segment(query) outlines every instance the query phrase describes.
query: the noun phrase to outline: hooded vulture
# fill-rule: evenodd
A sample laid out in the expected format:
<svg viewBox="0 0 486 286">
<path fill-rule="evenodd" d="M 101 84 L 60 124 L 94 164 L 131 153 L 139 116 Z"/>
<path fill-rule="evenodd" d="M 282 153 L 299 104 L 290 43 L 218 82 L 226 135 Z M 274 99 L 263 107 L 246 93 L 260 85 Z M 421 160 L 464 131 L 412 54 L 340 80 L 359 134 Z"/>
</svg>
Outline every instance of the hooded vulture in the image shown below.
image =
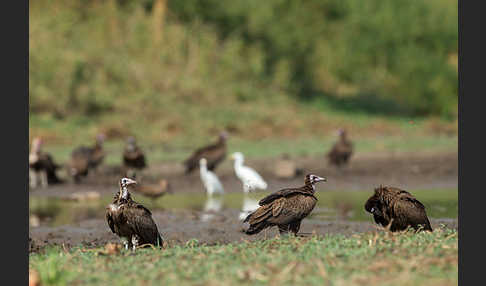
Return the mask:
<svg viewBox="0 0 486 286">
<path fill-rule="evenodd" d="M 315 191 L 315 183 L 323 181 L 327 181 L 326 179 L 309 173 L 305 178 L 305 185 L 299 188 L 293 188 L 283 189 L 271 194 L 259 201 L 260 208 L 248 215 L 244 221 L 250 224 L 249 228 L 244 232 L 249 235 L 258 233 L 267 227 L 278 226 L 280 234 L 287 234 L 290 232 L 297 234 L 300 228 L 301 222 L 304 218 L 308 216 L 316 205 L 317 199 L 314 195 Z"/>
<path fill-rule="evenodd" d="M 120 189 L 114 197 L 114 201 L 106 207 L 106 219 L 111 231 L 120 237 L 126 249 L 130 248 L 134 250 L 139 246 L 146 244 L 151 244 L 155 246 L 162 246 L 163 240 L 159 233 L 156 225 L 152 218 L 151 212 L 144 206 L 132 200 L 131 196 L 128 190 L 129 185 L 136 184 L 136 181 L 128 178 L 122 178 L 119 182 Z"/>
<path fill-rule="evenodd" d="M 226 141 L 228 136 L 226 132 L 221 132 L 219 136 L 219 140 L 215 143 L 198 149 L 186 160 L 184 161 L 185 169 L 185 173 L 188 174 L 192 172 L 195 169 L 199 167 L 201 157 L 202 158 L 206 158 L 207 162 L 207 169 L 213 171 L 217 165 L 223 161 L 226 155 Z"/>
<path fill-rule="evenodd" d="M 353 152 L 353 144 L 347 137 L 347 132 L 343 129 L 339 129 L 338 134 L 339 132 L 339 141 L 334 144 L 332 148 L 327 155 L 330 164 L 340 167 L 343 165 L 347 164 Z"/>
<path fill-rule="evenodd" d="M 375 222 L 385 227 L 389 227 L 390 231 L 401 231 L 411 227 L 417 230 L 421 229 L 424 230 L 433 231 L 429 221 L 423 204 L 416 199 L 413 195 L 406 191 L 393 187 L 379 186 L 381 187 L 375 188 L 375 193 L 369 198 L 365 204 L 365 210 L 373 215 Z"/>
<path fill-rule="evenodd" d="M 54 184 L 63 182 L 56 176 L 56 170 L 60 168 L 53 160 L 51 155 L 41 150 L 43 142 L 41 138 L 37 137 L 33 139 L 30 155 L 29 153 L 29 172 L 30 186 L 33 188 L 37 187 L 39 182 L 42 187 L 46 187 L 50 184 Z"/>
<path fill-rule="evenodd" d="M 146 167 L 146 162 L 144 153 L 136 143 L 136 141 L 134 137 L 130 137 L 127 139 L 127 143 L 124 150 L 123 157 L 123 162 L 124 166 L 127 170 L 128 171 L 133 171 L 133 169 L 141 170 L 142 169 Z M 131 175 L 128 176 L 132 177 Z"/>
<path fill-rule="evenodd" d="M 91 147 L 81 146 L 73 150 L 71 154 L 71 158 L 68 164 L 69 172 L 74 179 L 76 183 L 80 183 L 81 177 L 87 176 L 90 169 L 95 169 L 103 162 L 105 155 L 103 148 L 103 144 L 105 136 L 102 134 L 97 134 L 95 145 Z"/>
</svg>

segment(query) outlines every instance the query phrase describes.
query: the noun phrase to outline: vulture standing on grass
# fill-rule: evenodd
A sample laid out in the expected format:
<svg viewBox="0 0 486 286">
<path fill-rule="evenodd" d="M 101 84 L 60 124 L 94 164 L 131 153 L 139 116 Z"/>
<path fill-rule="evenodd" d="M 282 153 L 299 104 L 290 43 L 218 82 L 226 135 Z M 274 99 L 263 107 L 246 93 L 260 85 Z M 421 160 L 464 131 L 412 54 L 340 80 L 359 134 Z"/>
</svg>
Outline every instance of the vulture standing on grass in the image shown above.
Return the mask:
<svg viewBox="0 0 486 286">
<path fill-rule="evenodd" d="M 56 170 L 60 168 L 53 160 L 50 154 L 42 151 L 41 148 L 43 143 L 41 138 L 37 137 L 33 139 L 32 144 L 31 151 L 29 155 L 29 170 L 30 186 L 33 188 L 37 187 L 39 179 L 41 187 L 46 187 L 50 184 L 54 184 L 63 182 L 56 176 Z"/>
<path fill-rule="evenodd" d="M 122 178 L 119 182 L 120 189 L 116 194 L 113 202 L 107 206 L 106 217 L 107 222 L 112 232 L 116 234 L 121 238 L 126 249 L 130 248 L 134 250 L 139 246 L 146 244 L 151 244 L 155 246 L 162 246 L 163 240 L 159 233 L 156 225 L 152 218 L 152 215 L 150 211 L 142 205 L 132 200 L 131 196 L 128 190 L 129 186 L 138 183 L 130 178 Z"/>
<path fill-rule="evenodd" d="M 123 155 L 123 162 L 124 166 L 127 170 L 127 172 L 134 173 L 134 169 L 141 170 L 146 167 L 146 162 L 144 153 L 139 147 L 136 143 L 135 137 L 129 137 L 126 144 Z M 133 177 L 133 174 L 126 174 L 130 177 Z"/>
<path fill-rule="evenodd" d="M 337 141 L 327 155 L 329 160 L 330 164 L 340 167 L 343 165 L 347 164 L 350 158 L 353 153 L 353 144 L 347 137 L 347 132 L 343 129 L 339 129 L 338 132 L 340 138 L 338 142 Z"/>
<path fill-rule="evenodd" d="M 232 154 L 232 158 L 234 161 L 234 170 L 237 177 L 239 178 L 243 185 L 243 189 L 245 193 L 255 189 L 263 190 L 267 190 L 267 184 L 259 174 L 253 169 L 247 166 L 243 166 L 244 160 L 244 155 L 240 152 L 236 152 Z"/>
<path fill-rule="evenodd" d="M 102 163 L 105 156 L 105 153 L 103 149 L 103 144 L 105 137 L 103 134 L 97 134 L 95 145 L 91 147 L 81 146 L 73 150 L 71 154 L 71 158 L 69 164 L 68 163 L 69 172 L 74 179 L 76 183 L 80 183 L 81 177 L 87 176 L 90 169 L 95 169 Z"/>
<path fill-rule="evenodd" d="M 308 216 L 316 205 L 317 199 L 314 195 L 315 191 L 315 183 L 323 181 L 327 181 L 326 179 L 309 173 L 305 178 L 305 185 L 299 188 L 293 188 L 283 189 L 271 194 L 259 201 L 260 207 L 248 216 L 244 221 L 250 224 L 249 228 L 244 232 L 249 235 L 258 233 L 267 227 L 278 226 L 280 234 L 287 234 L 290 232 L 297 234 L 300 228 L 301 222 L 304 218 Z"/>
<path fill-rule="evenodd" d="M 369 198 L 365 204 L 365 210 L 373 215 L 375 222 L 389 228 L 392 232 L 406 230 L 409 226 L 417 230 L 421 227 L 424 230 L 433 231 L 429 221 L 423 204 L 407 191 L 392 187 L 381 186 L 377 188 L 376 187 L 374 195 Z"/>
<path fill-rule="evenodd" d="M 190 173 L 199 166 L 199 162 L 201 158 L 207 158 L 207 169 L 213 171 L 217 165 L 223 161 L 226 155 L 226 141 L 228 136 L 226 132 L 221 132 L 219 136 L 219 141 L 211 145 L 197 149 L 184 163 L 185 167 L 185 173 L 188 174 Z"/>
</svg>

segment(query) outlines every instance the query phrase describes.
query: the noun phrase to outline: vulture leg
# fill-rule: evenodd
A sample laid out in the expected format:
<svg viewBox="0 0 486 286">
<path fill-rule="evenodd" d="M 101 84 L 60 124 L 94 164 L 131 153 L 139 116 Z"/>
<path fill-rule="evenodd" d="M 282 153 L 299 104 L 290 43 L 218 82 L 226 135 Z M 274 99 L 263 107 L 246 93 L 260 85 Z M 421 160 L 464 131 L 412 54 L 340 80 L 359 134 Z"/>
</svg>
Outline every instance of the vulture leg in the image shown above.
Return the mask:
<svg viewBox="0 0 486 286">
<path fill-rule="evenodd" d="M 121 237 L 121 241 L 124 246 L 125 250 L 128 250 L 130 246 L 129 243 L 130 245 L 130 243 L 127 238 L 123 237 Z"/>
<path fill-rule="evenodd" d="M 278 225 L 278 227 L 280 235 L 288 235 L 290 231 L 290 225 L 288 224 L 284 225 Z"/>
<path fill-rule="evenodd" d="M 132 249 L 134 252 L 139 245 L 139 243 L 140 239 L 139 236 L 135 234 L 136 235 L 132 235 L 131 241 L 132 245 Z"/>
<path fill-rule="evenodd" d="M 292 223 L 290 223 L 289 227 L 290 231 L 294 233 L 295 234 L 297 234 L 299 231 L 301 223 L 301 220 L 297 221 Z"/>
</svg>

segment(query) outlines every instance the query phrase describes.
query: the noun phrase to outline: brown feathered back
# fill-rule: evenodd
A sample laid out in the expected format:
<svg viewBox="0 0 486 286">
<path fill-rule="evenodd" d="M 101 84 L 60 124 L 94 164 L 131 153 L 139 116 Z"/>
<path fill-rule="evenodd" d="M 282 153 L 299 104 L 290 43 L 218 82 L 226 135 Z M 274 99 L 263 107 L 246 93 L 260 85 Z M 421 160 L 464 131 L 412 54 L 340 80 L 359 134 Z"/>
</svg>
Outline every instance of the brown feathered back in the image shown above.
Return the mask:
<svg viewBox="0 0 486 286">
<path fill-rule="evenodd" d="M 76 183 L 79 183 L 81 178 L 87 176 L 89 172 L 89 169 L 93 169 L 100 165 L 104 161 L 105 153 L 103 149 L 104 135 L 100 134 L 96 138 L 95 144 L 91 147 L 81 146 L 74 149 L 71 154 L 71 158 L 68 164 L 68 170 L 71 175 L 74 179 Z"/>
<path fill-rule="evenodd" d="M 271 194 L 259 201 L 260 207 L 252 213 L 248 215 L 244 222 L 248 222 L 251 226 L 244 232 L 250 235 L 255 234 L 268 227 L 274 226 L 278 226 L 280 233 L 284 233 L 293 232 L 295 235 L 299 230 L 302 219 L 308 216 L 316 205 L 317 199 L 314 195 L 315 189 L 314 184 L 318 181 L 313 179 L 326 180 L 311 174 L 306 176 L 305 185 L 299 188 L 289 188 L 281 190 Z"/>
<path fill-rule="evenodd" d="M 142 169 L 146 167 L 146 163 L 145 156 L 144 152 L 141 149 L 136 143 L 134 138 L 133 137 L 129 137 L 123 154 L 123 162 L 125 166 L 125 167 L 138 169 Z"/>
<path fill-rule="evenodd" d="M 330 164 L 335 165 L 339 167 L 345 164 L 347 164 L 350 158 L 353 153 L 353 144 L 347 137 L 347 132 L 343 129 L 339 130 L 340 137 L 339 141 L 334 144 L 332 148 L 327 155 Z"/>
<path fill-rule="evenodd" d="M 426 213 L 424 205 L 408 192 L 394 187 L 381 186 L 375 189 L 375 193 L 369 198 L 365 204 L 365 210 L 373 214 L 375 222 L 385 227 L 389 227 L 391 231 L 400 231 L 404 230 L 408 227 L 411 227 L 417 230 L 422 226 L 424 230 L 433 231 Z"/>
</svg>

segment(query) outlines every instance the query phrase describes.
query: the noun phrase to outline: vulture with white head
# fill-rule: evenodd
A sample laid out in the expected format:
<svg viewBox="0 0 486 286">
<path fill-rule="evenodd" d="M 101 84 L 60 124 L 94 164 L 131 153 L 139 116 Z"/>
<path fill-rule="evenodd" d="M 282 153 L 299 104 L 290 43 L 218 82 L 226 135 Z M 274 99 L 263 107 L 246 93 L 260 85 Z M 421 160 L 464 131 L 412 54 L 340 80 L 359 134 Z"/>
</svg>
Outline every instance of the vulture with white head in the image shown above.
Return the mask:
<svg viewBox="0 0 486 286">
<path fill-rule="evenodd" d="M 267 227 L 277 226 L 279 230 L 280 234 L 287 234 L 291 232 L 297 234 L 300 228 L 301 221 L 310 214 L 316 205 L 317 199 L 314 195 L 315 191 L 315 184 L 322 181 L 326 181 L 326 179 L 309 173 L 305 178 L 305 185 L 299 188 L 290 188 L 281 190 L 271 194 L 259 201 L 260 207 L 248 216 L 244 221 L 250 224 L 249 228 L 244 233 L 251 235 L 258 233 Z"/>
<path fill-rule="evenodd" d="M 343 129 L 338 130 L 339 137 L 339 141 L 334 144 L 332 148 L 328 153 L 327 156 L 330 164 L 335 165 L 339 167 L 348 163 L 350 158 L 353 153 L 353 143 L 349 140 L 347 136 L 347 132 Z"/>
<path fill-rule="evenodd" d="M 243 166 L 244 160 L 243 154 L 240 152 L 236 152 L 232 154 L 232 158 L 234 161 L 234 170 L 236 175 L 243 185 L 243 189 L 245 193 L 249 192 L 249 191 L 257 189 L 262 190 L 267 190 L 267 184 L 259 174 L 253 169 L 247 166 Z"/>
<path fill-rule="evenodd" d="M 126 249 L 130 249 L 134 250 L 138 247 L 147 244 L 151 244 L 155 246 L 163 246 L 163 240 L 152 217 L 150 210 L 133 200 L 128 190 L 128 187 L 137 183 L 136 181 L 128 178 L 122 178 L 119 182 L 120 189 L 114 197 L 114 201 L 106 207 L 106 219 L 111 231 L 120 237 Z"/>
<path fill-rule="evenodd" d="M 207 159 L 207 169 L 211 171 L 215 169 L 217 165 L 223 161 L 226 155 L 226 142 L 228 135 L 226 132 L 221 132 L 219 136 L 219 140 L 215 143 L 198 149 L 186 160 L 184 161 L 185 169 L 185 173 L 188 174 L 192 172 L 195 169 L 199 167 L 201 157 Z"/>
<path fill-rule="evenodd" d="M 95 145 L 91 147 L 83 146 L 78 147 L 72 151 L 70 160 L 68 164 L 69 172 L 74 179 L 76 183 L 80 183 L 81 177 L 86 177 L 91 169 L 96 169 L 103 161 L 105 156 L 105 152 L 103 149 L 103 143 L 105 138 L 104 134 L 98 134 L 96 138 Z"/>
<path fill-rule="evenodd" d="M 37 187 L 39 180 L 42 187 L 46 187 L 50 184 L 62 183 L 62 180 L 59 179 L 56 174 L 56 170 L 61 167 L 53 161 L 52 157 L 49 153 L 42 151 L 42 145 L 43 143 L 41 138 L 37 137 L 33 139 L 32 144 L 31 151 L 29 155 L 29 172 L 30 186 L 33 188 Z"/>
</svg>

